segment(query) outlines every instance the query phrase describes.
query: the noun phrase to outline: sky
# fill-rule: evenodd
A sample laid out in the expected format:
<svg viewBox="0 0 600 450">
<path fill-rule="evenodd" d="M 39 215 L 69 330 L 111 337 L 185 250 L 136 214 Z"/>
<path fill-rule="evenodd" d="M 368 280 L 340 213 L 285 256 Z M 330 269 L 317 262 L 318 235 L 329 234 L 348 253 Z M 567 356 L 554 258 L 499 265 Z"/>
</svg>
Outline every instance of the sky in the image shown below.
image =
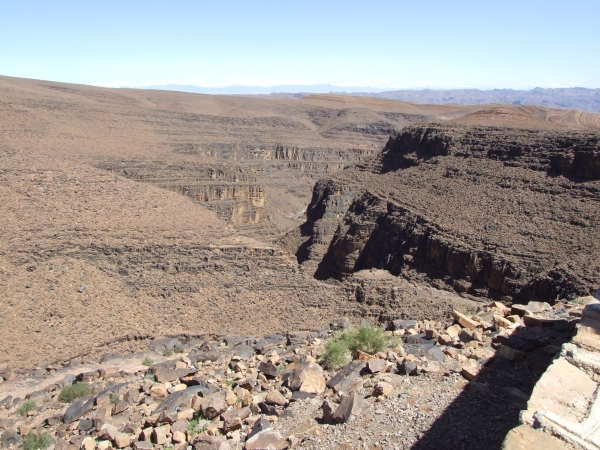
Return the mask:
<svg viewBox="0 0 600 450">
<path fill-rule="evenodd" d="M 255 86 L 328 84 L 377 89 L 452 88 L 491 88 L 576 87 L 600 88 L 600 0 L 509 0 L 313 1 L 289 0 L 219 1 L 49 1 L 3 0 L 0 4 L 0 75 L 114 87 L 177 84 L 216 87 L 239 85 Z"/>
</svg>

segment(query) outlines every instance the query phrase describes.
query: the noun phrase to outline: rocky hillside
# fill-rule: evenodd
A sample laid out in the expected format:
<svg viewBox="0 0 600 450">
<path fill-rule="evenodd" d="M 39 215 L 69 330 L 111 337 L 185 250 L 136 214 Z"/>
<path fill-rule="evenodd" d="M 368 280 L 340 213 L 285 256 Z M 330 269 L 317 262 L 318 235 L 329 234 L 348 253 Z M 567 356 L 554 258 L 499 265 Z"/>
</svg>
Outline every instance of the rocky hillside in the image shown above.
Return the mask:
<svg viewBox="0 0 600 450">
<path fill-rule="evenodd" d="M 591 294 L 600 282 L 599 212 L 597 204 L 600 199 L 600 136 L 595 132 L 584 132 L 478 126 L 455 123 L 446 125 L 434 124 L 408 127 L 388 143 L 380 155 L 318 182 L 314 189 L 305 224 L 287 235 L 282 243 L 295 253 L 305 270 L 322 279 L 334 277 L 340 279 L 361 269 L 380 268 L 469 295 L 510 301 L 551 300 Z"/>
</svg>

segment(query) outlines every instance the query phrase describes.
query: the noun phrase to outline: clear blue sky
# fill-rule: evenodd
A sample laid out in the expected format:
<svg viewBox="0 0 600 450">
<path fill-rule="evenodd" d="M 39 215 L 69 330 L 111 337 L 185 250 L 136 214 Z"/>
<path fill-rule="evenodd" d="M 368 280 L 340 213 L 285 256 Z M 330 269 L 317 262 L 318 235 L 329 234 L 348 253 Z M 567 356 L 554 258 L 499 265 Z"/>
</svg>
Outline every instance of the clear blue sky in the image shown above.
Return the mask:
<svg viewBox="0 0 600 450">
<path fill-rule="evenodd" d="M 125 1 L 21 1 L 3 0 L 0 4 L 0 75 L 112 86 L 139 86 L 172 83 L 212 86 L 296 84 L 330 84 L 392 88 L 442 87 L 513 88 L 585 86 L 600 88 L 600 0 L 509 0 L 313 1 Z"/>
</svg>

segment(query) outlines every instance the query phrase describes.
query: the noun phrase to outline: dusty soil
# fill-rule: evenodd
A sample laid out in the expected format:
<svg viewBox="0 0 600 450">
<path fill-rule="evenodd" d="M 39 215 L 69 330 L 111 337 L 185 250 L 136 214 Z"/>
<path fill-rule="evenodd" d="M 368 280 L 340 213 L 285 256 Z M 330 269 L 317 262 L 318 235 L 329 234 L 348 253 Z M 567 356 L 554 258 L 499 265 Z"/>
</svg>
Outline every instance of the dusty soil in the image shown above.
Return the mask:
<svg viewBox="0 0 600 450">
<path fill-rule="evenodd" d="M 379 99 L 323 95 L 294 99 L 263 99 L 151 91 L 109 89 L 0 77 L 0 298 L 0 360 L 20 369 L 91 352 L 115 341 L 134 351 L 136 343 L 124 337 L 187 333 L 263 333 L 293 329 L 319 329 L 335 316 L 346 315 L 384 320 L 401 317 L 440 318 L 462 300 L 430 289 L 427 276 L 415 285 L 395 276 L 385 282 L 358 275 L 344 283 L 322 283 L 298 268 L 297 260 L 273 241 L 303 222 L 313 186 L 318 179 L 357 162 L 368 167 L 391 135 L 408 125 L 433 120 L 462 120 L 480 123 L 516 121 L 557 130 L 583 126 L 568 116 L 559 125 L 537 111 L 507 106 L 500 116 L 489 107 L 418 105 Z"/>
</svg>

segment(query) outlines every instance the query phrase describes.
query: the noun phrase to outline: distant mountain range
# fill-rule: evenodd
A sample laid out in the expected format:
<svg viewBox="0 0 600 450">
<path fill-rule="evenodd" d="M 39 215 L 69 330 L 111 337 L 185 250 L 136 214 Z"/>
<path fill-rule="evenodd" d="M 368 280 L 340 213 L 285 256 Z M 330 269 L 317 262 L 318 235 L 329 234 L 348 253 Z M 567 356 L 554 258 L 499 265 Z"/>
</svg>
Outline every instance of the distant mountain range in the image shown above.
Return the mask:
<svg viewBox="0 0 600 450">
<path fill-rule="evenodd" d="M 497 89 L 490 90 L 468 89 L 446 89 L 402 90 L 386 91 L 374 88 L 356 87 L 343 87 L 329 84 L 315 85 L 278 85 L 265 87 L 261 86 L 233 86 L 213 88 L 189 85 L 169 84 L 171 85 L 148 86 L 147 89 L 155 89 L 210 94 L 235 95 L 252 95 L 274 97 L 302 97 L 313 94 L 322 93 L 329 93 L 352 96 L 364 96 L 419 103 L 442 104 L 478 104 L 501 103 L 544 106 L 552 108 L 575 109 L 600 113 L 600 89 L 574 88 L 535 88 L 531 90 Z"/>
<path fill-rule="evenodd" d="M 375 93 L 371 92 L 356 92 L 346 94 L 356 96 L 367 96 L 419 103 L 448 104 L 478 104 L 501 103 L 532 105 L 554 108 L 575 109 L 593 112 L 600 112 L 600 89 L 572 88 L 554 88 L 548 89 L 536 88 L 528 91 L 508 89 L 481 90 L 475 89 L 435 90 L 430 89 L 422 90 L 408 90 L 388 91 Z"/>
</svg>

